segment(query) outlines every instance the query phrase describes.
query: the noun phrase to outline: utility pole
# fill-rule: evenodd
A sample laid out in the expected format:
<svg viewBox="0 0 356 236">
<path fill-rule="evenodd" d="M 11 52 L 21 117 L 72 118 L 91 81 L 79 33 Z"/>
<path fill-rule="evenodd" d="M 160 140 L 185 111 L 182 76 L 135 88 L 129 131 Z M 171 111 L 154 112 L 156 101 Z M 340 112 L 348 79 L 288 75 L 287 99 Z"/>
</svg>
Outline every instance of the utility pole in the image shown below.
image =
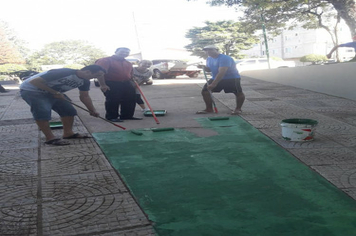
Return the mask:
<svg viewBox="0 0 356 236">
<path fill-rule="evenodd" d="M 137 28 L 135 16 L 134 12 L 131 13 L 133 13 L 133 17 L 134 25 L 136 36 L 138 47 L 140 54 L 140 58 L 141 56 L 140 60 L 142 60 L 143 57 L 142 52 L 140 41 L 140 40 Z"/>
<path fill-rule="evenodd" d="M 262 27 L 264 38 L 265 45 L 267 58 L 268 63 L 268 67 L 270 70 L 270 64 L 269 51 L 267 38 L 266 33 L 265 24 L 265 20 L 263 15 L 263 11 L 261 7 L 261 15 Z"/>
</svg>

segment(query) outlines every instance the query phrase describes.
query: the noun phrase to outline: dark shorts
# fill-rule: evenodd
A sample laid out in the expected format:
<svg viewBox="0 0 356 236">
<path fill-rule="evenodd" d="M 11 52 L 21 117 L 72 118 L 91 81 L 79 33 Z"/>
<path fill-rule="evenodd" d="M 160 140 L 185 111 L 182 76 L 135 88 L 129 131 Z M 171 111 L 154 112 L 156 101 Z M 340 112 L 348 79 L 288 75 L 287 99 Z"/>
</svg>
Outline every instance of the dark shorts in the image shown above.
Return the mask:
<svg viewBox="0 0 356 236">
<path fill-rule="evenodd" d="M 235 94 L 242 93 L 242 89 L 240 81 L 242 80 L 239 78 L 235 78 L 237 79 L 225 79 L 221 80 L 218 84 L 212 91 L 213 92 L 221 92 L 223 89 L 225 93 L 233 93 Z M 207 84 L 205 84 L 202 90 L 203 91 L 207 91 Z M 211 78 L 208 82 L 208 84 L 211 84 L 213 81 Z"/>
<path fill-rule="evenodd" d="M 142 99 L 140 94 L 136 94 L 136 103 L 140 105 L 145 103 L 144 102 Z"/>
<path fill-rule="evenodd" d="M 51 120 L 51 109 L 58 113 L 60 117 L 73 116 L 77 115 L 76 109 L 68 102 L 64 100 L 55 98 L 51 94 L 45 93 L 36 92 L 21 90 L 20 92 L 21 96 L 31 108 L 31 112 L 35 120 Z"/>
</svg>

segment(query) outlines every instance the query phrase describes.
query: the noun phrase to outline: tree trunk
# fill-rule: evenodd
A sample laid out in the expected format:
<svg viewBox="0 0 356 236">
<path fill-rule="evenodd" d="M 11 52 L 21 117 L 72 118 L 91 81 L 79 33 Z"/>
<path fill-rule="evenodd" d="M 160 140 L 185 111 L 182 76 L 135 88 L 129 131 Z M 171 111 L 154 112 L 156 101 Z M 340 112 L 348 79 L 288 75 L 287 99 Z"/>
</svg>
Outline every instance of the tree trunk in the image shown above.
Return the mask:
<svg viewBox="0 0 356 236">
<path fill-rule="evenodd" d="M 329 0 L 329 1 L 334 7 L 343 20 L 345 21 L 349 28 L 351 33 L 351 37 L 355 36 L 356 34 L 356 4 L 354 0 Z"/>
</svg>

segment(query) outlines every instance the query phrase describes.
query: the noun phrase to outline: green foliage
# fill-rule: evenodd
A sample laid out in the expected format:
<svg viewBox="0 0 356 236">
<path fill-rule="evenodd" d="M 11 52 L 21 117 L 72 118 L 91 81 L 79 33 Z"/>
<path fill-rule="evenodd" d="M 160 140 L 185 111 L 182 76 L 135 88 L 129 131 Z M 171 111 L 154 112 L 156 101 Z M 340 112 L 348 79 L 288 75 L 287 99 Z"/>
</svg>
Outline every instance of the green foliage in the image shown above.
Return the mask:
<svg viewBox="0 0 356 236">
<path fill-rule="evenodd" d="M 8 75 L 16 71 L 24 70 L 28 70 L 27 69 L 25 66 L 16 64 L 2 64 L 4 65 L 0 65 L 0 74 L 4 75 Z"/>
<path fill-rule="evenodd" d="M 208 21 L 204 23 L 207 25 L 203 27 L 195 27 L 187 32 L 185 37 L 191 40 L 191 44 L 184 46 L 188 51 L 192 52 L 192 55 L 198 56 L 206 59 L 206 53 L 202 50 L 204 46 L 211 45 L 215 45 L 219 48 L 221 53 L 237 58 L 243 57 L 239 53 L 240 51 L 252 48 L 253 44 L 257 43 L 257 38 L 239 22 L 226 21 L 210 22 Z"/>
<path fill-rule="evenodd" d="M 22 64 L 26 63 L 18 48 L 16 44 L 15 45 L 15 40 L 16 38 L 12 35 L 11 34 L 8 25 L 4 22 L 0 21 L 0 64 L 7 64 L 11 63 L 16 64 Z"/>
<path fill-rule="evenodd" d="M 272 57 L 270 58 L 276 61 L 283 61 L 283 59 L 279 57 Z"/>
<path fill-rule="evenodd" d="M 78 40 L 69 40 L 63 41 L 55 42 L 45 45 L 43 49 L 34 53 L 29 59 L 29 65 L 45 65 L 68 64 L 75 64 L 88 65 L 93 64 L 97 59 L 107 56 L 102 50 L 95 47 L 96 46 L 91 45 L 84 41 Z"/>
<path fill-rule="evenodd" d="M 244 17 L 240 20 L 247 22 L 252 29 L 259 29 L 261 25 L 261 14 L 265 18 L 264 23 L 267 29 L 275 34 L 279 34 L 280 29 L 281 29 L 287 25 L 294 27 L 293 23 L 298 23 L 303 22 L 305 28 L 311 28 L 320 27 L 326 29 L 324 24 L 325 16 L 330 17 L 330 12 L 333 12 L 333 18 L 340 17 L 345 20 L 346 23 L 349 27 L 352 35 L 356 35 L 356 16 L 355 11 L 356 5 L 355 1 L 345 0 L 286 0 L 282 1 L 270 0 L 205 0 L 212 6 L 225 5 L 231 7 L 235 7 L 244 12 Z"/>
<path fill-rule="evenodd" d="M 86 66 L 83 65 L 81 64 L 67 64 L 69 65 L 64 65 L 64 68 L 77 69 L 81 69 Z"/>
<path fill-rule="evenodd" d="M 328 59 L 325 55 L 311 54 L 304 56 L 300 58 L 300 62 L 312 62 L 312 64 L 318 64 L 316 63 L 326 62 Z"/>
</svg>

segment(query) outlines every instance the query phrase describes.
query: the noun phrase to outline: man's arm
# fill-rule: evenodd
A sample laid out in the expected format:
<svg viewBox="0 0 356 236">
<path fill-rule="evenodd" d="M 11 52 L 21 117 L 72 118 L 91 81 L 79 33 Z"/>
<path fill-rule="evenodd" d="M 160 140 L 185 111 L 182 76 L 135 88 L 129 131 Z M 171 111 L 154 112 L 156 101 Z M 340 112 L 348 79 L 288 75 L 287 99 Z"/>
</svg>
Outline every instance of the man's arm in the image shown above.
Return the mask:
<svg viewBox="0 0 356 236">
<path fill-rule="evenodd" d="M 90 116 L 91 115 L 98 118 L 99 114 L 96 110 L 93 104 L 90 95 L 89 97 L 89 92 L 87 91 L 80 91 L 80 96 L 79 96 L 82 103 L 87 107 L 90 112 Z"/>
<path fill-rule="evenodd" d="M 330 59 L 332 54 L 340 45 L 335 45 L 337 46 L 333 47 L 329 53 L 329 54 L 326 55 L 328 59 Z"/>
<path fill-rule="evenodd" d="M 108 71 L 110 66 L 110 62 L 106 58 L 104 59 L 100 59 L 95 62 L 95 64 L 100 66 L 106 70 L 107 71 Z M 110 90 L 110 87 L 106 85 L 105 79 L 104 75 L 102 76 L 98 78 L 97 78 L 100 85 L 100 89 L 105 93 L 108 90 Z"/>
<path fill-rule="evenodd" d="M 204 65 L 198 65 L 197 67 L 201 69 L 202 69 L 207 72 L 211 72 L 210 68 Z"/>
<path fill-rule="evenodd" d="M 43 78 L 39 77 L 32 79 L 29 83 L 37 87 L 42 90 L 46 91 L 50 93 L 55 97 L 61 99 L 65 99 L 64 95 L 61 93 L 53 89 L 46 85 L 45 80 Z"/>
<path fill-rule="evenodd" d="M 219 67 L 218 73 L 215 78 L 211 84 L 207 86 L 207 89 L 210 90 L 214 89 L 217 85 L 223 78 L 227 71 L 229 67 Z"/>
</svg>

